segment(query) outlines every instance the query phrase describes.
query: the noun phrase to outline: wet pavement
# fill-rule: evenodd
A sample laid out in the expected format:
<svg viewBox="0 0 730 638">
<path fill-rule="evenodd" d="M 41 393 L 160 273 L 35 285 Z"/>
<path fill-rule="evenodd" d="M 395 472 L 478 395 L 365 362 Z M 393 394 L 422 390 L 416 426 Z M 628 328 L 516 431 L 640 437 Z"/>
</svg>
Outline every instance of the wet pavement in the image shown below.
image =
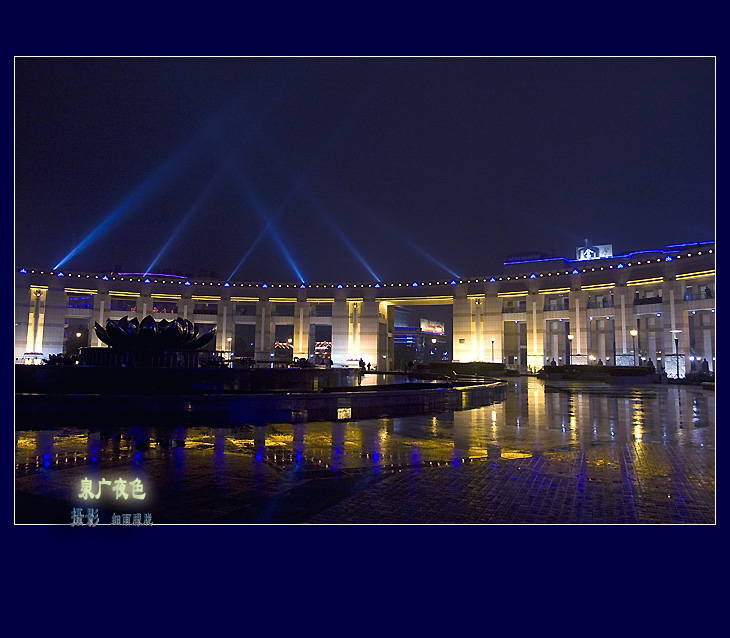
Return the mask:
<svg viewBox="0 0 730 638">
<path fill-rule="evenodd" d="M 504 401 L 489 406 L 428 416 L 239 427 L 194 427 L 156 422 L 151 414 L 141 426 L 117 427 L 79 428 L 60 416 L 52 431 L 16 431 L 16 522 L 70 524 L 72 508 L 98 508 L 99 524 L 110 524 L 113 514 L 149 514 L 154 524 L 197 523 L 436 524 L 440 523 L 551 524 L 656 524 L 679 523 L 711 524 L 715 522 L 715 395 L 701 387 L 656 385 L 628 387 L 547 382 L 525 377 L 511 381 Z M 113 483 L 119 479 L 127 482 L 128 499 L 116 498 Z M 79 498 L 86 477 L 101 498 Z M 137 478 L 144 487 L 144 499 L 134 497 L 128 485 Z"/>
</svg>

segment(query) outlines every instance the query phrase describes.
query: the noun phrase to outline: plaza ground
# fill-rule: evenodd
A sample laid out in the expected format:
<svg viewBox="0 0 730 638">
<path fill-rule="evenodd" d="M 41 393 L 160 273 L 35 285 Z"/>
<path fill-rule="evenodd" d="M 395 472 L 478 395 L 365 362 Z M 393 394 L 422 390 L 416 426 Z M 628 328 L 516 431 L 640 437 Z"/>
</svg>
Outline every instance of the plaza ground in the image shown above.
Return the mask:
<svg viewBox="0 0 730 638">
<path fill-rule="evenodd" d="M 715 393 L 696 387 L 659 385 L 627 388 L 561 383 L 550 385 L 532 378 L 514 381 L 503 403 L 436 415 L 360 421 L 270 425 L 262 428 L 135 429 L 95 439 L 82 431 L 72 434 L 66 423 L 53 433 L 54 453 L 50 461 L 32 461 L 40 439 L 36 432 L 19 433 L 16 460 L 16 522 L 70 524 L 72 507 L 98 507 L 100 523 L 110 523 L 113 512 L 151 512 L 154 524 L 286 523 L 347 524 L 711 524 L 715 523 Z M 82 478 L 141 478 L 147 497 L 134 503 L 115 499 L 111 494 L 94 502 L 77 499 Z M 100 448 L 97 458 L 91 463 L 89 447 L 92 438 Z"/>
</svg>

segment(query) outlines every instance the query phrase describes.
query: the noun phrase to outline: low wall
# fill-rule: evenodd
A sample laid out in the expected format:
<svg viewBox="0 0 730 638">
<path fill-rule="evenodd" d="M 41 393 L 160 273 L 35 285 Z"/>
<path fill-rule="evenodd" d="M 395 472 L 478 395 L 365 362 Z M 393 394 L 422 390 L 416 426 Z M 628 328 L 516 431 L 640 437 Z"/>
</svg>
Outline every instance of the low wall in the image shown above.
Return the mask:
<svg viewBox="0 0 730 638">
<path fill-rule="evenodd" d="M 547 380 L 556 379 L 570 380 L 603 381 L 607 383 L 620 384 L 651 383 L 660 381 L 660 377 L 654 369 L 644 366 L 630 367 L 626 366 L 586 365 L 546 366 L 537 374 L 538 378 Z"/>
<path fill-rule="evenodd" d="M 71 393 L 117 395 L 165 395 L 221 393 L 225 392 L 314 391 L 331 387 L 353 386 L 357 384 L 358 369 L 342 368 L 254 368 L 246 369 L 224 368 L 142 368 L 120 367 L 66 366 L 45 365 L 41 366 L 15 365 L 15 393 L 67 394 Z"/>
<path fill-rule="evenodd" d="M 457 375 L 470 376 L 479 376 L 486 377 L 499 375 L 506 373 L 506 366 L 502 363 L 480 362 L 454 362 L 447 361 L 441 362 L 420 363 L 416 365 L 414 371 L 419 372 L 427 372 L 448 375 L 454 373 Z"/>
<path fill-rule="evenodd" d="M 464 386 L 390 390 L 386 392 L 322 392 L 206 395 L 142 395 L 18 394 L 15 399 L 16 429 L 54 428 L 92 422 L 99 427 L 122 424 L 133 425 L 148 424 L 152 418 L 158 426 L 173 426 L 193 422 L 240 424 L 288 423 L 310 421 L 334 421 L 414 415 L 472 408 L 503 400 L 506 382 L 496 382 Z"/>
</svg>

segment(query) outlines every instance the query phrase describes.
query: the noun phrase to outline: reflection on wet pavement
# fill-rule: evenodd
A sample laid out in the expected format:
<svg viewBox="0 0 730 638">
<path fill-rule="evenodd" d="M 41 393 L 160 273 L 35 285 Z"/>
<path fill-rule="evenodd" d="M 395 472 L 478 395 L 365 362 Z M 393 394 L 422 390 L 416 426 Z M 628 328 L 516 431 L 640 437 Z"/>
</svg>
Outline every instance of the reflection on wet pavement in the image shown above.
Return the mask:
<svg viewBox="0 0 730 638">
<path fill-rule="evenodd" d="M 714 522 L 714 393 L 694 387 L 665 385 L 626 387 L 543 382 L 533 378 L 520 378 L 511 383 L 504 402 L 479 408 L 433 415 L 340 422 L 317 422 L 229 428 L 150 425 L 88 431 L 63 422 L 53 431 L 17 431 L 16 436 L 16 493 L 34 504 L 18 512 L 17 522 L 61 515 L 73 501 L 79 479 L 107 474 L 144 475 L 152 494 L 146 504 L 159 522 L 509 522 L 621 523 L 642 522 Z M 68 515 L 52 521 L 66 524 Z M 48 513 L 31 511 L 36 505 Z"/>
</svg>

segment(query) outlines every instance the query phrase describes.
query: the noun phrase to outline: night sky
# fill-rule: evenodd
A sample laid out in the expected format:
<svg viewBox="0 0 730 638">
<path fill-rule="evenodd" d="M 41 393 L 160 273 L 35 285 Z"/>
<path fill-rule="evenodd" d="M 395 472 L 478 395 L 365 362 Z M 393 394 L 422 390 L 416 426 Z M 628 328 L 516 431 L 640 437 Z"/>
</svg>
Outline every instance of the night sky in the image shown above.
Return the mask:
<svg viewBox="0 0 730 638">
<path fill-rule="evenodd" d="M 66 270 L 206 274 L 243 281 L 388 281 L 499 274 L 507 254 L 538 251 L 572 258 L 586 237 L 594 244 L 612 243 L 617 253 L 714 238 L 715 71 L 713 58 L 17 58 L 15 66 L 15 266 L 52 268 L 61 261 Z"/>
</svg>

